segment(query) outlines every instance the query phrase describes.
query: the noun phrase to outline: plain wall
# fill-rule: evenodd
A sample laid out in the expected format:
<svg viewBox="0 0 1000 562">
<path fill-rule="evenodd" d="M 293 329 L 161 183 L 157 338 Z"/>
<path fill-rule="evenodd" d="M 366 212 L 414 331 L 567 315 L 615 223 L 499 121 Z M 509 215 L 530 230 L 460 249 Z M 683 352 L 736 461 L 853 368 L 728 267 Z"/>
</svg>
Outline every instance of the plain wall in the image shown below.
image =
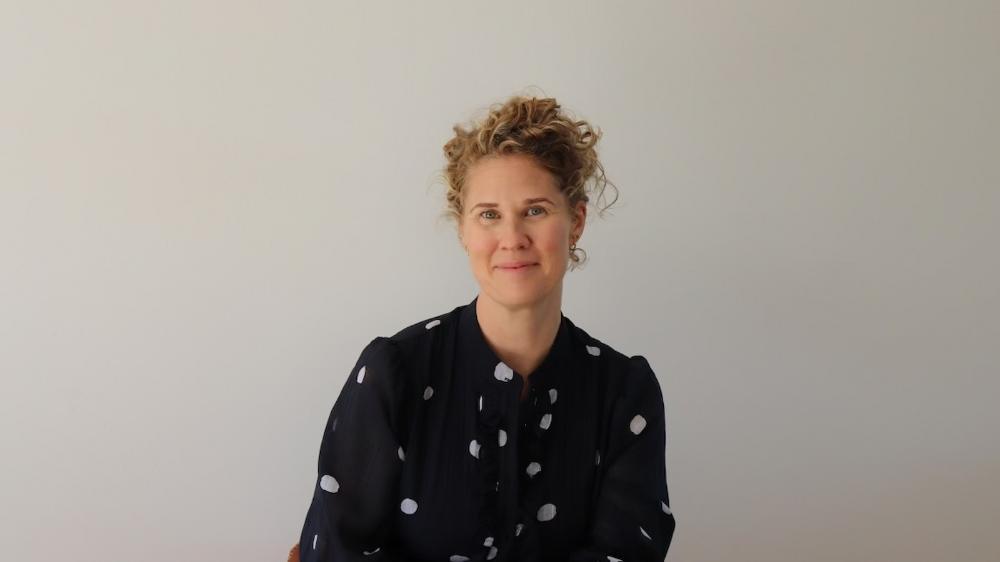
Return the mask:
<svg viewBox="0 0 1000 562">
<path fill-rule="evenodd" d="M 998 2 L 395 2 L 96 2 L 0 3 L 0 440 L 0 556 L 5 560 L 279 561 L 297 539 L 310 500 L 323 423 L 359 351 L 371 339 L 469 302 L 478 291 L 453 230 L 443 221 L 442 148 L 454 123 L 465 123 L 514 93 L 549 95 L 605 132 L 598 151 L 621 196 L 604 220 L 593 210 L 581 242 L 591 262 L 565 279 L 564 314 L 622 353 L 646 355 L 660 379 L 666 401 L 668 482 L 678 528 L 667 560 L 765 562 L 999 560 L 995 527 L 1000 515 L 1000 352 L 1000 35 Z"/>
</svg>

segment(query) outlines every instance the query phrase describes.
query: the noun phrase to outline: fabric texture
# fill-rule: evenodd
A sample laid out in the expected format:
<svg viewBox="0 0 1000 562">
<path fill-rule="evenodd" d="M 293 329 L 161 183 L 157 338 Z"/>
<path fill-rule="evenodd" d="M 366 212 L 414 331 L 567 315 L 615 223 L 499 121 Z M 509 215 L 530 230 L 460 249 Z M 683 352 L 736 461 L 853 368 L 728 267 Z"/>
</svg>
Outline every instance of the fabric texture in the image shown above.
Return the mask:
<svg viewBox="0 0 1000 562">
<path fill-rule="evenodd" d="M 478 297 L 468 304 L 410 326 L 389 337 L 376 337 L 363 349 L 331 411 L 321 440 L 316 483 L 300 537 L 301 562 L 394 561 L 517 561 L 664 561 L 675 527 L 666 481 L 665 458 L 666 436 L 664 406 L 660 385 L 645 357 L 623 355 L 574 325 L 564 314 L 549 354 L 526 381 L 497 357 L 485 341 L 475 312 Z M 525 399 L 519 399 L 524 385 L 530 386 Z"/>
</svg>

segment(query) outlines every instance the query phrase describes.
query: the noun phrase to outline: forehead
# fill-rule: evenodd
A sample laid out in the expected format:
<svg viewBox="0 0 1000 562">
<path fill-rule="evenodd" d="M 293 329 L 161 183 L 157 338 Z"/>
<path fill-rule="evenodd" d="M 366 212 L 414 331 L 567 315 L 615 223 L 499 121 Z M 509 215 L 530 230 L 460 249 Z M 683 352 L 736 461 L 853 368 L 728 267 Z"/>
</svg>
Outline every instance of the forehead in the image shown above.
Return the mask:
<svg viewBox="0 0 1000 562">
<path fill-rule="evenodd" d="M 518 155 L 491 156 L 482 159 L 472 166 L 467 174 L 464 189 L 466 200 L 474 204 L 480 200 L 499 202 L 503 200 L 519 200 L 524 198 L 546 196 L 551 198 L 560 192 L 554 175 L 544 168 L 532 156 Z"/>
</svg>

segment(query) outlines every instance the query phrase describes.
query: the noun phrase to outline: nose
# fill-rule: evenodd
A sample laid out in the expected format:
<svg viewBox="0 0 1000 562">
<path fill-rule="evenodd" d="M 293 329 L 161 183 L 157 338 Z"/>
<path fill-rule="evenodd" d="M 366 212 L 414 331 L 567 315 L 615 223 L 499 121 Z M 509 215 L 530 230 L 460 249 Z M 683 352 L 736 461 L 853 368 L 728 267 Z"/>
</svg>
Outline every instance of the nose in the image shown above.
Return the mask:
<svg viewBox="0 0 1000 562">
<path fill-rule="evenodd" d="M 517 220 L 513 220 L 506 223 L 501 229 L 499 241 L 499 248 L 505 250 L 517 250 L 526 248 L 530 246 L 531 240 L 525 231 L 524 227 L 521 222 Z"/>
</svg>

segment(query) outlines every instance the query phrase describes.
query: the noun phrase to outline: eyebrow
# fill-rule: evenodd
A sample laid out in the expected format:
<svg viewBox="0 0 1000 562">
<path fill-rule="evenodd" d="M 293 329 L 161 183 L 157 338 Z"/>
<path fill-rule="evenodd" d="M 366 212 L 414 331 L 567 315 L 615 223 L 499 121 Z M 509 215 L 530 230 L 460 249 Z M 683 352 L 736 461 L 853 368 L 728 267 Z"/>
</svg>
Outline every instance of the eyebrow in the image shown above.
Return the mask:
<svg viewBox="0 0 1000 562">
<path fill-rule="evenodd" d="M 547 198 L 543 197 L 537 198 L 530 198 L 524 200 L 523 204 L 528 205 L 541 202 L 546 202 L 554 206 L 555 205 L 552 201 Z M 485 207 L 489 208 L 494 207 L 498 207 L 498 203 L 488 202 L 482 202 L 478 203 L 470 208 L 470 212 L 475 209 L 479 207 Z"/>
</svg>

